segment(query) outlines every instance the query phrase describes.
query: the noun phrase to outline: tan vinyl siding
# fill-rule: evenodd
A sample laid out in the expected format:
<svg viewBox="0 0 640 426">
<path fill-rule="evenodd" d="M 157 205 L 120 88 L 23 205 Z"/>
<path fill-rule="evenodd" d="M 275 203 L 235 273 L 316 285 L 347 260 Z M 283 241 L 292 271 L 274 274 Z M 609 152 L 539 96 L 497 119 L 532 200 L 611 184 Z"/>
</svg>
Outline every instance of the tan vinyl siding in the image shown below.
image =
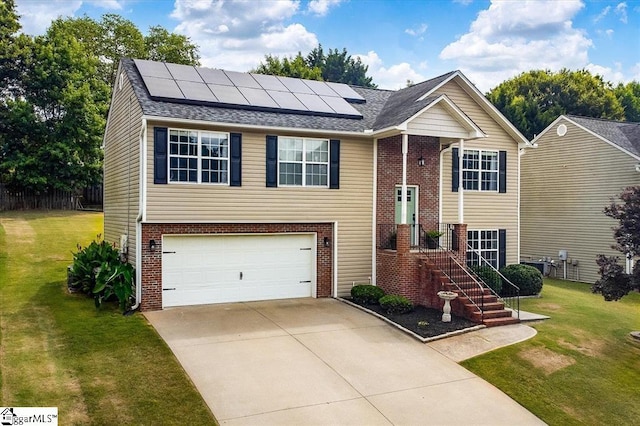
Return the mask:
<svg viewBox="0 0 640 426">
<path fill-rule="evenodd" d="M 276 222 L 338 222 L 338 276 L 339 296 L 347 295 L 353 282 L 367 281 L 372 273 L 372 237 L 371 233 L 372 213 L 373 146 L 371 140 L 341 139 L 340 156 L 340 189 L 297 187 L 267 188 L 265 172 L 266 146 L 266 133 L 242 132 L 242 187 L 232 187 L 224 185 L 171 183 L 164 185 L 153 184 L 153 126 L 160 126 L 183 129 L 229 131 L 219 127 L 204 128 L 149 122 L 148 132 L 147 221 L 164 222 L 257 222 L 261 223 Z M 290 136 L 288 133 L 277 136 Z"/>
<path fill-rule="evenodd" d="M 110 113 L 105 133 L 104 162 L 104 239 L 119 246 L 121 235 L 128 234 L 129 262 L 135 262 L 136 246 L 136 225 L 135 220 L 139 210 L 139 191 L 140 151 L 139 136 L 142 113 L 129 81 L 125 75 L 121 90 L 116 80 Z"/>
<path fill-rule="evenodd" d="M 444 137 L 463 138 L 468 136 L 468 131 L 459 123 L 440 105 L 435 105 L 424 113 L 410 121 L 407 126 L 409 134 L 434 135 L 439 135 Z"/>
<path fill-rule="evenodd" d="M 524 260 L 538 260 L 544 256 L 558 260 L 558 250 L 567 249 L 568 257 L 578 261 L 579 281 L 594 283 L 599 277 L 595 260 L 597 254 L 622 255 L 609 247 L 614 243 L 611 228 L 617 223 L 602 213 L 604 207 L 627 186 L 640 185 L 640 174 L 634 170 L 638 160 L 563 119 L 539 139 L 538 148 L 529 150 L 522 158 L 522 196 L 521 200 L 522 218 L 522 230 L 521 253 Z M 566 136 L 558 137 L 556 130 L 559 123 L 567 124 Z M 568 268 L 568 278 L 574 279 L 573 270 Z M 558 275 L 562 277 L 562 268 L 558 268 Z"/>
<path fill-rule="evenodd" d="M 464 221 L 468 226 L 468 230 L 483 230 L 506 229 L 507 240 L 506 244 L 507 264 L 518 263 L 518 145 L 505 130 L 496 123 L 455 81 L 451 81 L 438 91 L 445 93 L 489 137 L 464 142 L 464 149 L 477 149 L 497 151 L 503 150 L 507 152 L 507 193 L 490 192 L 464 191 Z M 452 192 L 452 153 L 449 149 L 442 156 L 442 216 L 441 221 L 445 223 L 458 223 L 458 192 Z M 446 141 L 442 142 L 458 142 L 454 140 Z"/>
</svg>

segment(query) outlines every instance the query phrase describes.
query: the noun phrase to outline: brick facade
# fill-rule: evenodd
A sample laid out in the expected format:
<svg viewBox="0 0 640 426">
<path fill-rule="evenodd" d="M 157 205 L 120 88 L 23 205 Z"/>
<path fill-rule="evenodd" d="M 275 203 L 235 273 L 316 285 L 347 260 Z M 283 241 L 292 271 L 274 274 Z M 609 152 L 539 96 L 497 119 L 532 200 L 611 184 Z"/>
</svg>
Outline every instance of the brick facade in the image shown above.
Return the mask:
<svg viewBox="0 0 640 426">
<path fill-rule="evenodd" d="M 162 309 L 162 236 L 176 234 L 184 235 L 229 234 L 280 233 L 300 232 L 313 233 L 317 235 L 316 259 L 317 297 L 330 297 L 332 292 L 333 260 L 333 251 L 331 247 L 325 247 L 323 239 L 326 237 L 333 241 L 333 225 L 329 223 L 287 224 L 235 224 L 231 223 L 217 224 L 151 224 L 147 223 L 142 225 L 142 280 L 141 284 L 142 290 L 141 311 Z M 157 245 L 155 250 L 151 251 L 149 247 L 149 240 L 155 240 Z"/>
<path fill-rule="evenodd" d="M 407 159 L 407 186 L 418 186 L 418 223 L 426 230 L 438 229 L 439 215 L 440 146 L 438 138 L 423 136 L 409 135 Z M 399 225 L 397 229 L 397 251 L 378 249 L 376 257 L 377 277 L 377 284 L 388 293 L 405 296 L 414 303 L 426 305 L 425 292 L 421 259 L 409 250 L 410 227 Z M 395 223 L 396 186 L 402 185 L 402 135 L 378 140 L 377 189 L 377 225 L 384 227 Z M 421 156 L 424 160 L 424 166 L 417 164 Z M 378 232 L 378 237 L 388 237 L 382 232 Z"/>
</svg>

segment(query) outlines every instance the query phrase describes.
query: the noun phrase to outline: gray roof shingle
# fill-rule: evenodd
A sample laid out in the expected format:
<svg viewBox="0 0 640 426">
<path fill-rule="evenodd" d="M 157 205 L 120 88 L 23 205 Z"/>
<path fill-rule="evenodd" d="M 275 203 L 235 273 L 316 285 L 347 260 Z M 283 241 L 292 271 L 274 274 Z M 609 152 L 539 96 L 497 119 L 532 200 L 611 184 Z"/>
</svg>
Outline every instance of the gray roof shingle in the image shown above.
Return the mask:
<svg viewBox="0 0 640 426">
<path fill-rule="evenodd" d="M 571 115 L 566 115 L 570 120 L 599 135 L 614 144 L 640 158 L 640 123 L 632 122 L 623 122 L 594 118 L 583 117 Z"/>
</svg>

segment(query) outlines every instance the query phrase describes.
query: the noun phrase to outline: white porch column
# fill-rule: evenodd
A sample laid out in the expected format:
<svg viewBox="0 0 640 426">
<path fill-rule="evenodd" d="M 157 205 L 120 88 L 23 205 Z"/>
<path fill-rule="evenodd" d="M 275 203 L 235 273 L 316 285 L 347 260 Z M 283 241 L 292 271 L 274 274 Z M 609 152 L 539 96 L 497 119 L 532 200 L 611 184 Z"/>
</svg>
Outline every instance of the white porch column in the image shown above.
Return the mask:
<svg viewBox="0 0 640 426">
<path fill-rule="evenodd" d="M 464 139 L 459 139 L 459 164 L 458 168 L 459 172 L 458 197 L 458 223 L 463 225 L 464 221 L 464 198 L 463 175 L 463 168 L 464 146 Z"/>
<path fill-rule="evenodd" d="M 406 220 L 407 212 L 407 164 L 408 142 L 408 135 L 403 133 L 402 138 L 402 171 L 401 204 L 401 224 L 407 224 L 407 218 Z"/>
</svg>

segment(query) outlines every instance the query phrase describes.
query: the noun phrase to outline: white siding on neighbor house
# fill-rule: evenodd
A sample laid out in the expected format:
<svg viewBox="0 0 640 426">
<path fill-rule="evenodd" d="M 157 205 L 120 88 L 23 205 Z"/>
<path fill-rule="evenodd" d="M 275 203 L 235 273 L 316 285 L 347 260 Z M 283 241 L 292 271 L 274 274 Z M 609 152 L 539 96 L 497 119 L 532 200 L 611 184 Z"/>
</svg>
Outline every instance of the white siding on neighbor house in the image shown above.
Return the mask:
<svg viewBox="0 0 640 426">
<path fill-rule="evenodd" d="M 128 235 L 129 262 L 135 263 L 136 245 L 136 225 L 135 220 L 139 210 L 140 158 L 139 154 L 140 148 L 139 137 L 142 112 L 126 74 L 122 81 L 122 88 L 118 85 L 119 77 L 118 73 L 105 134 L 104 149 L 104 235 L 105 241 L 116 244 L 119 248 L 121 235 Z"/>
<path fill-rule="evenodd" d="M 469 131 L 462 126 L 458 121 L 454 119 L 451 115 L 443 106 L 437 104 L 409 122 L 407 127 L 409 134 L 432 135 L 438 135 L 442 137 L 459 138 L 467 138 Z"/>
<path fill-rule="evenodd" d="M 455 81 L 451 81 L 437 91 L 446 94 L 488 137 L 464 142 L 464 149 L 478 149 L 498 151 L 503 150 L 507 152 L 507 193 L 502 193 L 487 191 L 464 191 L 464 221 L 467 225 L 469 230 L 484 230 L 505 229 L 507 238 L 506 245 L 506 263 L 510 264 L 519 262 L 518 253 L 518 143 L 458 85 Z M 452 192 L 452 153 L 450 149 L 442 155 L 442 212 L 441 223 L 458 223 L 458 192 Z M 449 142 L 458 143 L 454 140 L 448 141 L 442 139 L 442 143 Z"/>
<path fill-rule="evenodd" d="M 148 122 L 147 222 L 226 222 L 237 223 L 338 222 L 338 295 L 348 295 L 353 282 L 366 282 L 372 274 L 372 236 L 371 227 L 373 211 L 373 144 L 371 140 L 362 140 L 341 138 L 340 153 L 340 189 L 304 187 L 266 188 L 266 134 L 253 131 L 232 131 L 242 133 L 242 187 L 232 187 L 223 185 L 172 183 L 159 185 L 153 183 L 153 130 L 154 126 L 183 129 L 229 131 L 230 129 L 218 126 L 207 127 L 157 122 Z M 278 136 L 291 136 L 291 134 L 278 134 Z"/>
<path fill-rule="evenodd" d="M 530 150 L 522 157 L 522 196 L 521 200 L 522 218 L 522 230 L 521 253 L 524 260 L 538 260 L 543 257 L 551 257 L 558 261 L 558 250 L 567 249 L 569 258 L 577 260 L 579 277 L 573 274 L 573 268 L 568 268 L 568 278 L 590 283 L 595 282 L 599 277 L 595 259 L 598 254 L 622 256 L 610 246 L 614 244 L 612 227 L 618 222 L 603 215 L 603 208 L 626 187 L 640 184 L 640 173 L 635 171 L 636 159 L 585 131 L 568 120 L 562 119 L 537 140 L 538 148 Z M 567 126 L 567 133 L 560 138 L 557 134 L 557 126 L 563 123 Z M 560 267 L 557 274 L 561 277 L 563 273 Z"/>
</svg>

